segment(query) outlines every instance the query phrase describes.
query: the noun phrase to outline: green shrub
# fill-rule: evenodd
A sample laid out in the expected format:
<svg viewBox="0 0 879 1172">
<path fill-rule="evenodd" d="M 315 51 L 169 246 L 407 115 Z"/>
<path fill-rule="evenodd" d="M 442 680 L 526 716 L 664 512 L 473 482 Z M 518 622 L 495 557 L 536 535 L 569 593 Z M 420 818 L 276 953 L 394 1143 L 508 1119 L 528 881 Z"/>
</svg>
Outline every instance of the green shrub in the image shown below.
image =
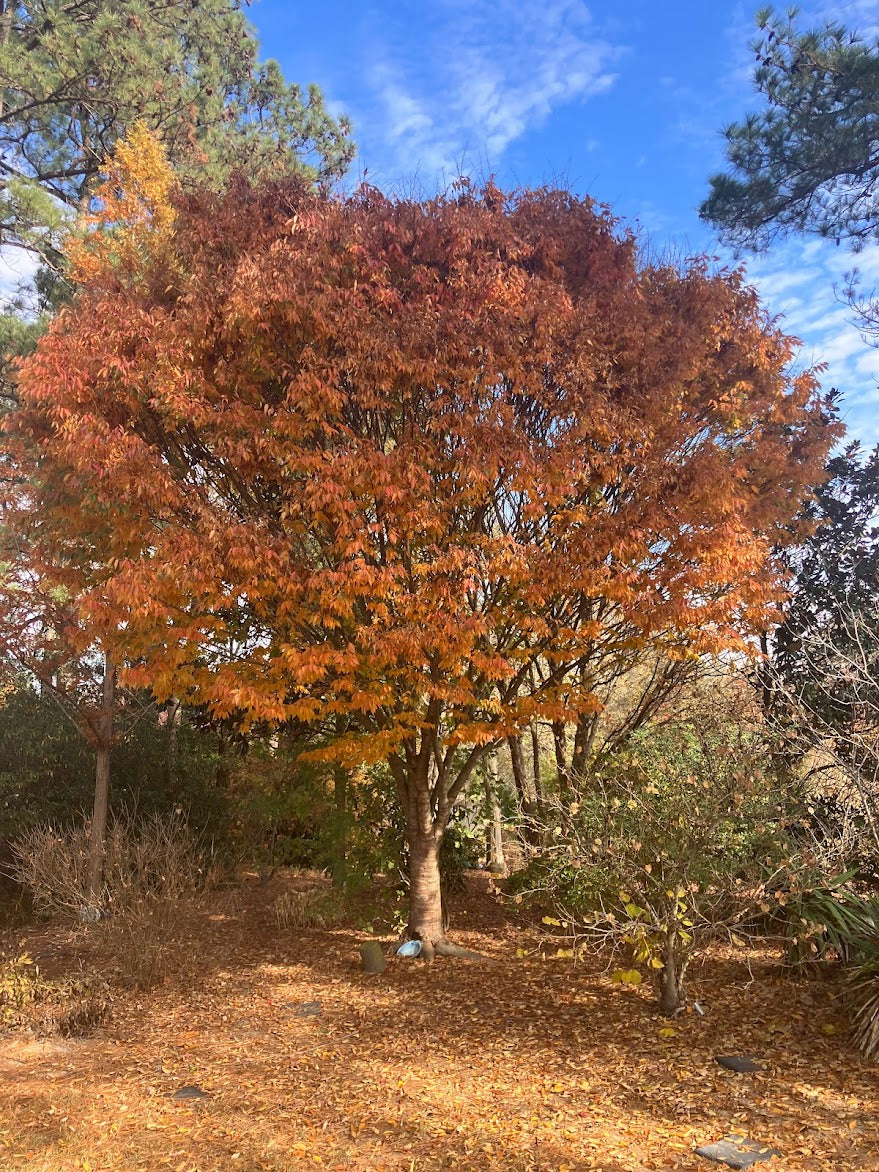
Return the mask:
<svg viewBox="0 0 879 1172">
<path fill-rule="evenodd" d="M 662 1007 L 672 1013 L 684 1005 L 683 978 L 693 952 L 718 933 L 735 934 L 750 915 L 776 907 L 775 891 L 789 886 L 800 865 L 789 834 L 790 812 L 788 797 L 772 787 L 762 740 L 739 723 L 706 727 L 682 721 L 670 725 L 642 729 L 603 774 L 582 779 L 573 798 L 557 806 L 543 837 L 556 845 L 545 848 L 515 883 L 519 894 L 533 893 L 557 910 L 550 925 L 568 924 L 580 947 L 592 945 L 627 949 L 633 961 L 655 971 Z"/>
</svg>

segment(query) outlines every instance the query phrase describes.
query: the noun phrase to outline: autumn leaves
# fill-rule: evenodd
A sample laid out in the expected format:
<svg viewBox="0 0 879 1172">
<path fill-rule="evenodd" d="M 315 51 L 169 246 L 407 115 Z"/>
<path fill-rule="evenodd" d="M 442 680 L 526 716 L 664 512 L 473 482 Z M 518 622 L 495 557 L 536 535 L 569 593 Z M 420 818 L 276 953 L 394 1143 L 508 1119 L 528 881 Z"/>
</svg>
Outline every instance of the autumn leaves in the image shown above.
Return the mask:
<svg viewBox="0 0 879 1172">
<path fill-rule="evenodd" d="M 536 718 L 553 720 L 595 706 L 590 682 L 606 665 L 647 647 L 674 658 L 741 645 L 765 620 L 779 593 L 771 555 L 833 440 L 812 377 L 787 373 L 793 344 L 769 325 L 754 295 L 735 274 L 710 274 L 705 265 L 640 267 L 633 240 L 589 202 L 564 192 L 462 189 L 424 201 L 394 200 L 368 188 L 344 197 L 317 195 L 297 180 L 183 196 L 149 133 L 138 128 L 116 158 L 97 220 L 73 247 L 81 289 L 20 373 L 22 406 L 9 425 L 23 474 L 31 485 L 20 506 L 41 519 L 32 536 L 49 579 L 60 564 L 81 613 L 136 681 L 248 723 L 293 721 L 324 731 L 344 717 L 345 735 L 322 746 L 347 763 L 383 759 L 391 765 L 412 837 L 435 851 L 453 803 L 486 747 Z"/>
</svg>

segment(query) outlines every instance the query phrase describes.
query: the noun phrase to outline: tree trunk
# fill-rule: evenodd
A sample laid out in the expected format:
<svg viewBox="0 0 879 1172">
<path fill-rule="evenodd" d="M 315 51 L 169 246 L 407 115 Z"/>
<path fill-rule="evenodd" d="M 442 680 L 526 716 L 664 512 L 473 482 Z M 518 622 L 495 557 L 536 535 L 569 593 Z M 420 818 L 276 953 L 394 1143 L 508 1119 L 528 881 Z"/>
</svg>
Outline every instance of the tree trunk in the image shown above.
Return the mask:
<svg viewBox="0 0 879 1172">
<path fill-rule="evenodd" d="M 541 750 L 539 738 L 539 730 L 536 723 L 531 723 L 530 730 L 532 753 L 532 769 L 535 800 L 539 809 L 543 803 L 543 796 L 541 778 Z"/>
<path fill-rule="evenodd" d="M 503 830 L 502 815 L 499 797 L 499 775 L 496 749 L 491 749 L 487 757 L 486 778 L 487 795 L 491 812 L 491 821 L 489 831 L 489 869 L 492 874 L 504 876 L 508 873 L 503 847 Z"/>
<path fill-rule="evenodd" d="M 336 820 L 336 831 L 332 864 L 332 877 L 333 885 L 339 887 L 344 885 L 348 878 L 347 847 L 349 826 L 348 803 L 348 772 L 344 765 L 336 764 L 333 770 L 333 785 Z"/>
<path fill-rule="evenodd" d="M 597 717 L 592 713 L 579 718 L 576 725 L 573 750 L 571 762 L 571 774 L 576 778 L 582 778 L 586 773 L 597 722 Z"/>
<path fill-rule="evenodd" d="M 96 908 L 100 901 L 102 883 L 110 781 L 110 762 L 113 728 L 113 713 L 115 697 L 115 668 L 108 655 L 105 655 L 101 710 L 98 731 L 95 790 L 91 829 L 88 872 L 88 897 L 91 905 Z"/>
<path fill-rule="evenodd" d="M 567 749 L 567 729 L 563 720 L 552 723 L 552 731 L 559 792 L 563 794 L 569 794 L 570 788 L 569 767 Z"/>
<path fill-rule="evenodd" d="M 686 1007 L 686 998 L 684 992 L 684 978 L 686 967 L 686 959 L 679 954 L 676 926 L 668 928 L 663 958 L 664 963 L 659 975 L 659 998 L 661 1011 L 668 1016 L 674 1016 Z"/>
<path fill-rule="evenodd" d="M 166 782 L 170 790 L 174 788 L 177 780 L 179 751 L 179 731 L 181 722 L 182 710 L 181 700 L 173 698 L 170 707 L 167 711 L 167 732 L 165 770 Z"/>
<path fill-rule="evenodd" d="M 442 835 L 435 830 L 427 833 L 409 831 L 409 862 L 410 900 L 408 937 L 422 941 L 422 953 L 426 959 L 432 959 L 437 949 L 445 940 L 443 921 L 442 892 L 439 864 L 439 851 Z"/>
</svg>

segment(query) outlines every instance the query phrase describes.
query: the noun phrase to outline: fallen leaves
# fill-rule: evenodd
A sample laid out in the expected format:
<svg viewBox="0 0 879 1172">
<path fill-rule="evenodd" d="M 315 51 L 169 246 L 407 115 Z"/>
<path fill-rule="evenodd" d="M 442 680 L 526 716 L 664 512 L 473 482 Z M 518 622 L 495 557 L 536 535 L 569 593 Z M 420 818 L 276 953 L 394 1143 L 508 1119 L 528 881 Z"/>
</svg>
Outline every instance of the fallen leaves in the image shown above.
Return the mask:
<svg viewBox="0 0 879 1172">
<path fill-rule="evenodd" d="M 694 1148 L 730 1133 L 755 1135 L 784 1154 L 778 1172 L 868 1167 L 879 1146 L 877 1075 L 844 1041 L 815 1027 L 831 1015 L 833 990 L 784 977 L 771 954 L 749 951 L 744 965 L 739 948 L 719 952 L 691 976 L 707 1015 L 684 1015 L 671 1026 L 656 1014 L 648 983 L 612 985 L 599 967 L 531 954 L 515 959 L 516 947 L 535 947 L 487 896 L 470 895 L 453 911 L 463 942 L 489 957 L 473 964 L 394 962 L 377 978 L 360 974 L 357 934 L 314 929 L 280 935 L 271 919 L 269 892 L 253 890 L 236 921 L 195 925 L 204 978 L 189 988 L 166 986 L 149 998 L 117 1000 L 115 1016 L 100 1037 L 70 1042 L 6 1039 L 0 1068 L 0 1166 L 48 1172 L 92 1169 L 273 1170 L 319 1167 L 357 1172 L 427 1172 L 451 1169 L 513 1172 L 691 1170 L 700 1166 Z M 724 1052 L 753 1053 L 771 1068 L 742 1080 L 717 1067 L 713 1055 Z M 210 1099 L 175 1102 L 166 1096 L 185 1084 L 208 1088 Z M 319 1003 L 321 1015 L 299 1017 L 287 1006 Z M 785 1035 L 768 1032 L 777 1021 L 791 1026 Z"/>
</svg>

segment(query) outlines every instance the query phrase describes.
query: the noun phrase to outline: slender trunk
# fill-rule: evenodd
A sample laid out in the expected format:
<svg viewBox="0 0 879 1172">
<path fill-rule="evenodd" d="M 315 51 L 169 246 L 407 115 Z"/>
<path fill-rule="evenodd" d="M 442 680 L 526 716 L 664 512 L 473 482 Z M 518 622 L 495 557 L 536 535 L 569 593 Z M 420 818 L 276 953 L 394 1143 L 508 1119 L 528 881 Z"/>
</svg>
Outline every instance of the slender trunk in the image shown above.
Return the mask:
<svg viewBox="0 0 879 1172">
<path fill-rule="evenodd" d="M 683 986 L 687 959 L 679 955 L 677 932 L 676 926 L 672 926 L 667 929 L 662 968 L 659 975 L 660 1008 L 667 1016 L 674 1016 L 686 1007 L 686 999 Z"/>
<path fill-rule="evenodd" d="M 435 830 L 427 833 L 417 832 L 409 834 L 409 862 L 410 900 L 408 936 L 421 941 L 423 954 L 428 959 L 432 959 L 437 945 L 445 940 L 443 921 L 442 890 L 439 863 L 439 851 L 442 835 Z"/>
<path fill-rule="evenodd" d="M 333 788 L 337 828 L 335 837 L 334 854 L 332 862 L 332 878 L 334 886 L 343 886 L 348 879 L 347 856 L 347 845 L 349 825 L 348 816 L 348 771 L 343 765 L 337 764 L 333 771 Z"/>
<path fill-rule="evenodd" d="M 110 782 L 110 759 L 113 730 L 113 713 L 115 697 L 115 668 L 109 656 L 105 654 L 102 700 L 97 741 L 95 793 L 91 827 L 88 873 L 88 897 L 92 906 L 97 906 L 101 894 Z"/>
<path fill-rule="evenodd" d="M 524 810 L 529 814 L 534 813 L 535 797 L 531 780 L 527 774 L 521 736 L 508 737 L 508 745 L 510 753 L 513 778 L 518 798 Z"/>
<path fill-rule="evenodd" d="M 180 700 L 174 698 L 167 713 L 167 732 L 165 770 L 166 783 L 171 790 L 177 782 L 179 747 L 179 733 L 182 709 Z"/>
<path fill-rule="evenodd" d="M 570 782 L 567 746 L 567 728 L 563 720 L 552 723 L 553 742 L 559 792 L 563 794 L 570 793 Z"/>
<path fill-rule="evenodd" d="M 491 749 L 487 757 L 486 780 L 487 795 L 491 812 L 491 821 L 489 831 L 489 870 L 496 875 L 507 875 L 507 867 L 503 847 L 503 831 L 502 814 L 499 797 L 499 773 L 496 749 Z"/>
<path fill-rule="evenodd" d="M 541 750 L 539 738 L 539 731 L 536 723 L 532 723 L 530 727 L 530 732 L 532 752 L 532 772 L 535 797 L 538 808 L 542 806 L 543 802 L 543 796 L 541 778 Z"/>
</svg>

